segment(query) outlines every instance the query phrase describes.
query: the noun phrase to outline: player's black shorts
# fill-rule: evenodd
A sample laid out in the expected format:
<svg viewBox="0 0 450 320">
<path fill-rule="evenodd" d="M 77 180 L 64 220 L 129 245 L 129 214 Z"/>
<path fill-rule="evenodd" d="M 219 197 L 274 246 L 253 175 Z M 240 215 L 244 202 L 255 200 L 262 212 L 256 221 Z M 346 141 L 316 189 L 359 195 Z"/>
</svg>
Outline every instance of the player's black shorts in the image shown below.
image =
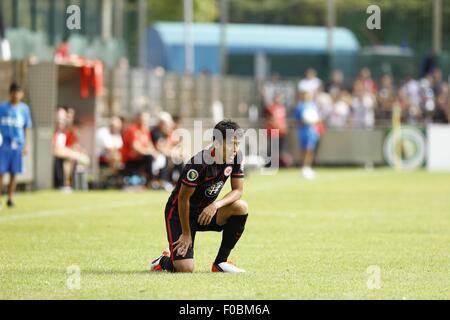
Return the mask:
<svg viewBox="0 0 450 320">
<path fill-rule="evenodd" d="M 191 217 L 195 217 L 190 219 L 190 225 L 192 240 L 192 247 L 189 249 L 184 257 L 176 255 L 176 252 L 173 251 L 174 249 L 173 243 L 178 240 L 182 233 L 182 229 L 177 207 L 167 204 L 165 211 L 165 219 L 167 235 L 169 244 L 169 248 L 171 253 L 172 260 L 176 260 L 193 259 L 194 255 L 194 245 L 196 232 L 203 232 L 208 231 L 221 232 L 224 226 L 219 226 L 217 223 L 217 211 L 212 219 L 209 225 L 200 225 L 197 221 L 196 215 L 190 215 Z"/>
</svg>

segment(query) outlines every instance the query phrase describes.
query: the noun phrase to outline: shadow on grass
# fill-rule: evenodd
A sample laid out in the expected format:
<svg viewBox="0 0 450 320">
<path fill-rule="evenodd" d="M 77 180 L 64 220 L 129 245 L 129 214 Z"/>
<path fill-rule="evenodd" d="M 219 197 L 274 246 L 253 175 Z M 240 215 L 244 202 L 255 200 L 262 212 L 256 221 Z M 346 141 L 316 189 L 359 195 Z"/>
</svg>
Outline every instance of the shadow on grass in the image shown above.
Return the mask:
<svg viewBox="0 0 450 320">
<path fill-rule="evenodd" d="M 156 272 L 152 272 L 148 270 L 112 270 L 90 269 L 86 269 L 80 268 L 81 275 L 103 275 L 107 276 L 122 275 L 139 275 L 158 276 L 172 274 L 165 271 Z M 36 268 L 32 268 L 21 271 L 23 275 L 44 274 L 62 274 L 67 275 L 66 270 L 62 269 Z M 208 275 L 215 274 L 210 271 L 206 270 L 199 270 L 192 273 L 174 273 L 173 275 L 179 276 L 184 275 Z M 11 272 L 18 272 L 15 270 Z"/>
<path fill-rule="evenodd" d="M 129 270 L 83 270 L 82 268 L 81 273 L 85 275 L 141 275 L 158 276 L 172 274 L 170 273 L 165 271 L 157 272 L 153 272 L 146 270 L 133 270 L 135 271 Z M 194 271 L 194 273 L 174 273 L 174 275 L 176 274 L 177 276 L 182 275 L 209 275 L 214 274 L 210 271 L 200 270 L 202 271 Z"/>
<path fill-rule="evenodd" d="M 162 274 L 162 272 L 151 272 L 147 270 L 99 270 L 81 269 L 81 274 L 84 275 L 153 275 Z"/>
</svg>

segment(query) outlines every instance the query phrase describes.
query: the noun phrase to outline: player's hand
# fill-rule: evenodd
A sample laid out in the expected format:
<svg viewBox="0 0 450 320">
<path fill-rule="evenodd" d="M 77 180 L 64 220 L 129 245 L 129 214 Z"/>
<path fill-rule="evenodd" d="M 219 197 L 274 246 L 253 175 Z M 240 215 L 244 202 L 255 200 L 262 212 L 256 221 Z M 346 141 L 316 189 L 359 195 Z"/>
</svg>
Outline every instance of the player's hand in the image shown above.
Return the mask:
<svg viewBox="0 0 450 320">
<path fill-rule="evenodd" d="M 28 154 L 28 146 L 26 145 L 25 144 L 22 150 L 22 155 L 25 156 Z"/>
<path fill-rule="evenodd" d="M 173 243 L 174 247 L 174 253 L 175 251 L 177 255 L 184 257 L 187 253 L 188 249 L 192 247 L 192 239 L 190 235 L 186 235 L 182 234 L 178 240 Z"/>
<path fill-rule="evenodd" d="M 214 202 L 205 208 L 199 216 L 198 219 L 198 223 L 201 225 L 206 225 L 210 224 L 211 221 L 218 209 L 218 207 L 216 203 Z"/>
</svg>

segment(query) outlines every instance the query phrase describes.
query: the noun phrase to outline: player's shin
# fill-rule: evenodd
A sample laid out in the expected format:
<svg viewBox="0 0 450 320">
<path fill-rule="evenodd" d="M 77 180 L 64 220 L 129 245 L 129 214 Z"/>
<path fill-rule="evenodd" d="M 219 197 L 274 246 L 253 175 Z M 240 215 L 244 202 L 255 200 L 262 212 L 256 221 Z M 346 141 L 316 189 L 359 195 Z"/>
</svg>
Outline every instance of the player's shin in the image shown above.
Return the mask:
<svg viewBox="0 0 450 320">
<path fill-rule="evenodd" d="M 226 262 L 231 252 L 231 251 L 239 240 L 244 231 L 246 222 L 249 215 L 239 215 L 237 216 L 231 216 L 228 221 L 225 225 L 223 231 L 222 238 L 222 242 L 217 256 L 214 264 L 220 264 L 218 263 Z"/>
</svg>

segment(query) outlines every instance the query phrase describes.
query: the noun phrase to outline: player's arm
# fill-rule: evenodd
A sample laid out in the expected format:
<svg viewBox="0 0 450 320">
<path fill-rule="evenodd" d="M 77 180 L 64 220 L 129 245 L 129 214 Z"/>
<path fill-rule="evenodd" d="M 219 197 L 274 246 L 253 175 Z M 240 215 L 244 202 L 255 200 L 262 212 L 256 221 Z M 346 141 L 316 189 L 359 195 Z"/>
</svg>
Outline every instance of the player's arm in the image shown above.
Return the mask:
<svg viewBox="0 0 450 320">
<path fill-rule="evenodd" d="M 191 234 L 189 217 L 190 213 L 190 199 L 195 190 L 195 187 L 191 187 L 181 183 L 181 186 L 178 197 L 178 210 L 180 218 L 182 233 L 179 239 L 174 242 L 174 250 L 179 255 L 184 257 L 186 255 L 187 251 L 192 245 L 192 239 Z"/>
<path fill-rule="evenodd" d="M 30 144 L 30 133 L 31 129 L 30 128 L 26 128 L 24 129 L 25 137 L 25 142 L 23 150 L 23 155 L 27 155 L 29 150 Z"/>
<path fill-rule="evenodd" d="M 24 147 L 22 151 L 23 155 L 27 155 L 30 147 L 30 138 L 32 125 L 32 121 L 30 111 L 28 107 L 26 107 L 25 120 L 26 118 L 24 128 L 25 142 Z"/>
<path fill-rule="evenodd" d="M 231 188 L 232 190 L 228 193 L 220 200 L 215 202 L 218 210 L 219 209 L 229 205 L 240 199 L 241 199 L 243 193 L 244 179 L 240 178 L 236 179 L 237 178 L 231 178 Z"/>
</svg>

